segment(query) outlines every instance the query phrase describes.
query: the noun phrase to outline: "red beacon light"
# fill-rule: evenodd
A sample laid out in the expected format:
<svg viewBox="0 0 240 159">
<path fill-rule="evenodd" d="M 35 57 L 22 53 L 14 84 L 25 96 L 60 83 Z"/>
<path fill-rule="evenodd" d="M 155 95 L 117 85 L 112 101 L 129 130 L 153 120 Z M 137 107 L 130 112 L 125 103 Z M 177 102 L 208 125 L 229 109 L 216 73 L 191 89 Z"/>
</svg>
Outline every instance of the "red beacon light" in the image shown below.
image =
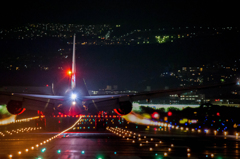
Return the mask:
<svg viewBox="0 0 240 159">
<path fill-rule="evenodd" d="M 68 71 L 68 74 L 71 75 L 73 73 L 70 71 Z"/>
<path fill-rule="evenodd" d="M 218 116 L 220 116 L 220 113 L 218 112 L 215 114 Z"/>
<path fill-rule="evenodd" d="M 172 116 L 172 112 L 170 110 L 167 114 L 168 116 Z"/>
</svg>

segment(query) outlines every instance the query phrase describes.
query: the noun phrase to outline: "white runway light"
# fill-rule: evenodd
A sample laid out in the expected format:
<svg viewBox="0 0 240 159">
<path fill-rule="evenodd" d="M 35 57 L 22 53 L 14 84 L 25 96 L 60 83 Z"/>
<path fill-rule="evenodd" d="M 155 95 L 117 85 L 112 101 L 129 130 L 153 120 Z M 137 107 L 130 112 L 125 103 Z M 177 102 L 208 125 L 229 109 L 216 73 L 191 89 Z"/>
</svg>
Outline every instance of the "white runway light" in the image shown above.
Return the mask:
<svg viewBox="0 0 240 159">
<path fill-rule="evenodd" d="M 77 97 L 77 95 L 76 94 L 72 94 L 71 97 L 71 99 L 75 100 Z"/>
</svg>

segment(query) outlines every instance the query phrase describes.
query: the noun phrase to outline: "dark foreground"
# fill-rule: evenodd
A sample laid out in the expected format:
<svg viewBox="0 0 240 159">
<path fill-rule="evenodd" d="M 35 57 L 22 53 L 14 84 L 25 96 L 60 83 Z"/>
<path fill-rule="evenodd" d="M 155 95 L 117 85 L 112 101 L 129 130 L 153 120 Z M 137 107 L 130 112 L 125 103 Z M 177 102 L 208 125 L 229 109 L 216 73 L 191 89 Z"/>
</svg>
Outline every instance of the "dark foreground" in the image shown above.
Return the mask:
<svg viewBox="0 0 240 159">
<path fill-rule="evenodd" d="M 111 128 L 113 132 L 109 131 L 104 131 L 72 133 L 66 133 L 47 142 L 45 141 L 58 133 L 34 132 L 22 133 L 0 137 L 0 159 L 18 158 L 19 159 L 98 159 L 143 159 L 148 158 L 152 159 L 171 158 L 215 158 L 219 159 L 236 158 L 240 158 L 239 149 L 239 144 L 240 140 L 233 136 L 227 135 L 226 137 L 220 136 L 209 135 L 198 133 L 189 133 L 180 131 L 169 131 L 165 130 L 154 132 L 149 132 L 142 131 L 136 132 L 135 136 L 133 131 L 128 140 L 126 135 L 123 139 L 123 136 L 128 132 L 120 133 L 121 135 L 117 134 L 116 129 Z M 141 134 L 140 138 L 137 134 Z M 29 152 L 25 152 L 27 148 Z M 21 150 L 21 154 L 17 153 Z M 33 151 L 31 147 L 34 147 Z M 11 153 L 12 157 L 9 156 Z"/>
</svg>

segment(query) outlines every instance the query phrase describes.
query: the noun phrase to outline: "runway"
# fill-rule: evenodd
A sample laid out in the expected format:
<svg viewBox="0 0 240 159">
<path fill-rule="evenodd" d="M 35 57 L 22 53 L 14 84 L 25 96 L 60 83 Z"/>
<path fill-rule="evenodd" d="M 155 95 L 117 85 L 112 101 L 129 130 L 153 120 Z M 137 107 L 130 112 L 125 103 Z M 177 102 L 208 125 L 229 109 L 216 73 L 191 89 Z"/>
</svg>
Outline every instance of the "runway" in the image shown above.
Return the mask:
<svg viewBox="0 0 240 159">
<path fill-rule="evenodd" d="M 129 130 L 125 129 L 117 132 L 115 128 L 110 128 L 111 131 L 106 131 L 74 133 L 66 133 L 44 144 L 43 141 L 45 141 L 53 136 L 57 134 L 57 132 L 47 133 L 48 132 L 23 133 L 1 137 L 0 140 L 0 158 L 3 159 L 15 158 L 22 159 L 89 159 L 121 159 L 130 158 L 139 159 L 150 158 L 154 159 L 169 158 L 215 158 L 219 159 L 232 158 L 239 158 L 239 139 L 237 139 L 233 136 L 221 136 L 217 137 L 212 135 L 197 134 L 180 132 L 180 130 L 175 132 L 171 131 L 163 131 L 148 133 L 150 132 L 140 131 L 136 132 L 132 131 L 131 137 L 126 135 L 123 139 L 123 135 Z M 25 152 L 27 148 L 29 152 Z M 21 150 L 21 154 L 17 153 Z M 38 143 L 43 143 L 42 146 Z M 12 154 L 12 157 L 8 156 Z M 34 149 L 30 148 L 34 147 Z"/>
</svg>

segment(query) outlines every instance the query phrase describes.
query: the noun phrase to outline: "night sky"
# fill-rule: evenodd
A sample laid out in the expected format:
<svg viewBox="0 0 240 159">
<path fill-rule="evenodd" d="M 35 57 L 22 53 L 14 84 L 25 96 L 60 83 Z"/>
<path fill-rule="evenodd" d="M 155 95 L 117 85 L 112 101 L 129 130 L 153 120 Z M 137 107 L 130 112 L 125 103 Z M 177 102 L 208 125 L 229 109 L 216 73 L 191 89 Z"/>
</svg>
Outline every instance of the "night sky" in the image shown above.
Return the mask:
<svg viewBox="0 0 240 159">
<path fill-rule="evenodd" d="M 44 1 L 36 0 L 34 1 L 14 1 L 16 2 L 7 1 L 2 5 L 1 14 L 1 26 L 4 27 L 21 24 L 39 22 L 69 23 L 94 24 L 127 23 L 133 25 L 151 25 L 162 24 L 163 26 L 170 25 L 168 26 L 178 25 L 214 25 L 218 24 L 225 25 L 238 25 L 238 8 L 237 2 L 220 0 L 216 1 L 200 1 L 196 0 L 192 1 L 180 0 L 157 0 L 159 1 L 151 0 L 146 1 L 138 0 L 133 0 L 129 1 L 125 0 L 97 1 L 98 0 L 76 1 Z"/>
<path fill-rule="evenodd" d="M 101 1 L 90 0 L 86 1 L 60 1 L 56 2 L 52 1 L 20 1 L 14 2 L 8 1 L 0 12 L 1 23 L 0 28 L 10 28 L 28 23 L 65 23 L 90 24 L 122 24 L 127 25 L 131 28 L 142 27 L 152 27 L 156 25 L 165 27 L 170 26 L 238 26 L 238 5 L 228 1 L 183 1 L 175 0 L 155 1 L 151 0 L 145 1 L 122 1 L 118 0 L 106 1 Z M 213 61 L 222 60 L 230 62 L 239 56 L 235 54 L 240 51 L 238 46 L 239 42 L 239 36 L 232 38 L 227 38 L 223 37 L 220 39 L 195 39 L 191 41 L 155 46 L 144 46 L 138 47 L 130 46 L 110 47 L 106 46 L 100 47 L 78 47 L 76 53 L 81 56 L 80 60 L 77 60 L 79 69 L 79 76 L 87 79 L 90 89 L 104 88 L 108 84 L 112 85 L 117 84 L 123 89 L 136 89 L 147 85 L 146 81 L 155 81 L 155 88 L 162 88 L 157 81 L 159 81 L 158 75 L 163 71 L 168 71 L 172 68 L 176 68 L 180 69 L 183 66 L 190 66 L 204 64 Z M 44 81 L 48 76 L 39 78 L 35 74 L 32 78 L 40 79 Z M 56 47 L 45 44 L 49 47 Z"/>
</svg>

